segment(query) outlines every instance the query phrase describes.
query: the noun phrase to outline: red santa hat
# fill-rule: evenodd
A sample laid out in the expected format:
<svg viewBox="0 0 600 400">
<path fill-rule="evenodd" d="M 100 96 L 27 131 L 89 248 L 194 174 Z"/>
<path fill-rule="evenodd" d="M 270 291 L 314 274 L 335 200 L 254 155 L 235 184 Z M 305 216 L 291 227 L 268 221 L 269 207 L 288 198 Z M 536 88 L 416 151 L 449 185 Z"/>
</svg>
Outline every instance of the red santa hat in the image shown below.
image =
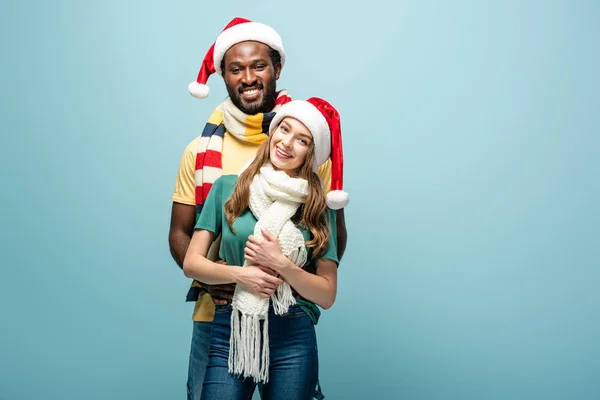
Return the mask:
<svg viewBox="0 0 600 400">
<path fill-rule="evenodd" d="M 282 68 L 285 62 L 285 55 L 281 38 L 279 34 L 272 28 L 262 23 L 254 22 L 244 18 L 236 17 L 228 24 L 217 38 L 213 45 L 209 49 L 205 56 L 196 81 L 189 84 L 188 89 L 193 96 L 202 99 L 207 98 L 210 92 L 209 88 L 206 84 L 209 77 L 216 72 L 221 76 L 220 64 L 227 50 L 237 43 L 248 41 L 255 41 L 263 43 L 280 53 L 281 63 Z"/>
<path fill-rule="evenodd" d="M 313 136 L 315 161 L 314 169 L 324 164 L 330 157 L 332 166 L 331 171 L 331 183 L 330 190 L 327 196 L 327 204 L 330 208 L 335 210 L 343 208 L 349 203 L 349 194 L 343 191 L 343 156 L 340 117 L 338 111 L 329 103 L 322 99 L 314 97 L 305 101 L 301 100 L 294 100 L 283 105 L 277 112 L 270 124 L 270 132 L 277 128 L 282 120 L 286 117 L 292 117 L 303 123 L 309 130 Z"/>
</svg>

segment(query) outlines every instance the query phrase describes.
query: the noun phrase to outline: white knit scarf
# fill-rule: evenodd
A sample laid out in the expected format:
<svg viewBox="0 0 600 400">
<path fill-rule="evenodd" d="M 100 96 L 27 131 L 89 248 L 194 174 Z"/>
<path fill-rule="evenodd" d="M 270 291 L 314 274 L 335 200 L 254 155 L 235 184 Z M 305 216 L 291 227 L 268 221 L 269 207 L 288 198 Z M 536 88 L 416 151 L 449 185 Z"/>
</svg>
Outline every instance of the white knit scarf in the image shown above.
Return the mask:
<svg viewBox="0 0 600 400">
<path fill-rule="evenodd" d="M 261 232 L 262 227 L 277 236 L 283 254 L 301 268 L 307 260 L 307 252 L 304 239 L 300 231 L 291 220 L 300 205 L 305 202 L 308 194 L 308 182 L 303 179 L 289 177 L 284 171 L 275 171 L 270 163 L 266 163 L 250 184 L 250 209 L 258 221 L 254 229 L 254 236 L 264 238 Z M 255 382 L 268 382 L 269 360 L 268 321 L 269 298 L 265 299 L 251 293 L 242 285 L 237 284 L 232 301 L 230 348 L 228 364 L 228 372 L 245 377 L 252 377 Z M 287 313 L 289 307 L 296 303 L 289 284 L 284 281 L 270 298 L 273 304 L 274 312 L 279 315 Z M 245 260 L 244 267 L 250 265 Z"/>
</svg>

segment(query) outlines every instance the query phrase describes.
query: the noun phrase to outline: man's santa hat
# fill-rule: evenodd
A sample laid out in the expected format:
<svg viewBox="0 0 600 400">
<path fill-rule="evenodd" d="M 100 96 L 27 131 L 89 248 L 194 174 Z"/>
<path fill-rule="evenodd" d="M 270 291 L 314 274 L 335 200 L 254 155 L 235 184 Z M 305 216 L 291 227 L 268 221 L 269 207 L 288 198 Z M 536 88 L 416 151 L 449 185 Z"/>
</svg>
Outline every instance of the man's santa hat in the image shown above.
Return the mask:
<svg viewBox="0 0 600 400">
<path fill-rule="evenodd" d="M 330 157 L 332 162 L 331 175 L 331 184 L 330 191 L 327 195 L 327 204 L 330 208 L 335 210 L 343 208 L 349 203 L 349 194 L 343 191 L 343 156 L 340 117 L 338 111 L 329 103 L 322 99 L 314 97 L 305 101 L 301 100 L 294 100 L 283 105 L 277 112 L 270 124 L 270 133 L 274 131 L 285 117 L 292 117 L 300 121 L 307 127 L 313 136 L 315 161 L 314 169 L 324 164 Z"/>
<path fill-rule="evenodd" d="M 201 99 L 207 98 L 210 92 L 209 88 L 206 84 L 209 77 L 216 72 L 220 75 L 223 75 L 220 66 L 222 61 L 227 50 L 236 44 L 246 41 L 255 41 L 263 43 L 280 53 L 281 63 L 282 68 L 285 62 L 285 55 L 281 38 L 279 34 L 272 28 L 264 24 L 251 21 L 247 19 L 236 17 L 228 24 L 217 38 L 213 45 L 209 49 L 205 56 L 196 81 L 189 84 L 188 87 L 189 92 L 195 97 Z"/>
</svg>

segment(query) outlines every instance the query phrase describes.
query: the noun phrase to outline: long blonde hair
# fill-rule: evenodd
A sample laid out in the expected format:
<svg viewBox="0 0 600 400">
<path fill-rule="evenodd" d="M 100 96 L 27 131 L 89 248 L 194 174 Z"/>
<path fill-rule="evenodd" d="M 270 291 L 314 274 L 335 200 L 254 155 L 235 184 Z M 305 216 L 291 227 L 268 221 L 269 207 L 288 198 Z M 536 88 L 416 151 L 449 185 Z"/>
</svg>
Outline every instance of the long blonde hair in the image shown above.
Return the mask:
<svg viewBox="0 0 600 400">
<path fill-rule="evenodd" d="M 313 170 L 314 156 L 314 142 L 307 154 L 304 162 L 299 171 L 299 177 L 308 180 L 308 196 L 305 204 L 301 206 L 302 217 L 298 223 L 303 226 L 311 233 L 312 239 L 306 242 L 307 248 L 313 249 L 313 258 L 317 258 L 323 255 L 327 249 L 330 231 L 328 221 L 325 216 L 326 202 L 325 196 L 321 181 L 317 173 Z M 260 145 L 254 160 L 239 176 L 232 195 L 225 203 L 224 207 L 226 219 L 231 230 L 234 231 L 233 222 L 249 207 L 250 191 L 250 185 L 255 175 L 259 173 L 260 169 L 270 158 L 270 146 L 271 136 Z"/>
</svg>

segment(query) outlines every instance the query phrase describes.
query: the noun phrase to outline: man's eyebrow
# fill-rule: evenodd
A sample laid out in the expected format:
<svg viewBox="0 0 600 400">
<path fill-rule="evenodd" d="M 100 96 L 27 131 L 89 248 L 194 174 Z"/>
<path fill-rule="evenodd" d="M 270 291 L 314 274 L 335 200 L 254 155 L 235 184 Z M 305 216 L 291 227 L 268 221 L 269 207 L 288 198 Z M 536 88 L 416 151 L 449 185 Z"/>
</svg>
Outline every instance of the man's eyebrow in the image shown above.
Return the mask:
<svg viewBox="0 0 600 400">
<path fill-rule="evenodd" d="M 267 62 L 267 60 L 263 58 L 257 58 L 250 61 L 250 64 L 254 64 L 262 62 Z M 228 66 L 235 65 L 239 65 L 243 64 L 239 61 L 233 61 L 229 63 Z"/>
</svg>

